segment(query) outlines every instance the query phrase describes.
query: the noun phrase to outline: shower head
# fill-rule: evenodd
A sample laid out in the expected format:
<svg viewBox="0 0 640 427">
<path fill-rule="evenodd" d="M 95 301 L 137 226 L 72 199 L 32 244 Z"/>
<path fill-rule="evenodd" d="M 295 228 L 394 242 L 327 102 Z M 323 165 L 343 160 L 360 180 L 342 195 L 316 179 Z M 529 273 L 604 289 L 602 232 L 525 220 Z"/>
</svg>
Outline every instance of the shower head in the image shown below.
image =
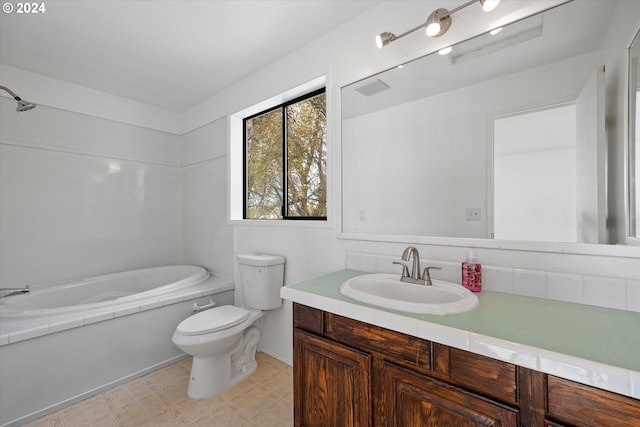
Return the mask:
<svg viewBox="0 0 640 427">
<path fill-rule="evenodd" d="M 17 99 L 18 105 L 18 106 L 15 111 L 22 112 L 27 111 L 32 109 L 36 107 L 36 104 L 20 99 Z"/>
<path fill-rule="evenodd" d="M 36 107 L 36 104 L 23 100 L 12 91 L 6 87 L 4 86 L 0 86 L 0 88 L 8 93 L 18 102 L 18 106 L 15 111 L 21 112 L 30 110 Z"/>
</svg>

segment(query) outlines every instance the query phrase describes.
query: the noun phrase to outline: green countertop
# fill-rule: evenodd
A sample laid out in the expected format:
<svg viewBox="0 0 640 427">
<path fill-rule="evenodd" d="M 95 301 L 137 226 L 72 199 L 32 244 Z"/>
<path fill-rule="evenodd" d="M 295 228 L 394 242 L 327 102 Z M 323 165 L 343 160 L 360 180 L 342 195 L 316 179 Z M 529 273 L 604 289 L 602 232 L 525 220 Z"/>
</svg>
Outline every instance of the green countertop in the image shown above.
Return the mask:
<svg viewBox="0 0 640 427">
<path fill-rule="evenodd" d="M 339 291 L 340 285 L 349 278 L 368 273 L 352 270 L 343 270 L 287 287 L 293 290 L 367 307 L 461 330 L 554 352 L 633 371 L 640 372 L 640 313 L 489 291 L 478 293 L 479 304 L 469 312 L 443 316 L 404 313 L 365 304 L 341 295 Z"/>
</svg>

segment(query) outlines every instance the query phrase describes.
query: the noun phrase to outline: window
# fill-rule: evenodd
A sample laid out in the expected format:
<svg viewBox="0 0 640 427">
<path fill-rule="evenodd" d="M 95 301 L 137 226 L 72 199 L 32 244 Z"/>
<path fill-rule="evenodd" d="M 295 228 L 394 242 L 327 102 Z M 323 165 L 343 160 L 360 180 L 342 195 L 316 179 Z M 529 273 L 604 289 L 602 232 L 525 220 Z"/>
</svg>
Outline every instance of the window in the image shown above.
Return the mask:
<svg viewBox="0 0 640 427">
<path fill-rule="evenodd" d="M 321 89 L 243 119 L 244 159 L 244 219 L 308 219 L 327 220 L 326 201 L 326 98 L 325 89 Z"/>
</svg>

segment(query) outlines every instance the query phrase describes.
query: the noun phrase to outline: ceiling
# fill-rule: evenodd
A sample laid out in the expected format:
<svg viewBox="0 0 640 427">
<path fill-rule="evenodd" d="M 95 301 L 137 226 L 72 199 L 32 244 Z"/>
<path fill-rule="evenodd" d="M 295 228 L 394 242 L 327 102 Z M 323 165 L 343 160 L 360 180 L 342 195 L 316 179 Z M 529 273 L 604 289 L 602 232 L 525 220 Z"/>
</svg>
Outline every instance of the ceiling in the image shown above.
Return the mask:
<svg viewBox="0 0 640 427">
<path fill-rule="evenodd" d="M 166 0 L 162 1 L 140 0 L 48 0 L 43 14 L 0 13 L 0 63 L 177 112 L 182 112 L 320 36 L 378 4 L 378 0 Z"/>
</svg>

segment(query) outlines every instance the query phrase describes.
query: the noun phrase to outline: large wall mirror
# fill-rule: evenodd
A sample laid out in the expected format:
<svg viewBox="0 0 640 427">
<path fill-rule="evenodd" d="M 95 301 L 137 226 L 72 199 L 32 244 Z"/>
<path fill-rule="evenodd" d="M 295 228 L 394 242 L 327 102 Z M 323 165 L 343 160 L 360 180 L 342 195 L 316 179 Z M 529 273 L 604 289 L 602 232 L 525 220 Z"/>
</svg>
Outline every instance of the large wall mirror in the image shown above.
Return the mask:
<svg viewBox="0 0 640 427">
<path fill-rule="evenodd" d="M 435 53 L 354 83 L 342 88 L 343 188 L 342 224 L 344 233 L 553 242 L 582 243 L 607 243 L 605 107 L 604 45 L 617 5 L 615 1 L 573 1 L 458 44 L 446 56 Z"/>
</svg>

